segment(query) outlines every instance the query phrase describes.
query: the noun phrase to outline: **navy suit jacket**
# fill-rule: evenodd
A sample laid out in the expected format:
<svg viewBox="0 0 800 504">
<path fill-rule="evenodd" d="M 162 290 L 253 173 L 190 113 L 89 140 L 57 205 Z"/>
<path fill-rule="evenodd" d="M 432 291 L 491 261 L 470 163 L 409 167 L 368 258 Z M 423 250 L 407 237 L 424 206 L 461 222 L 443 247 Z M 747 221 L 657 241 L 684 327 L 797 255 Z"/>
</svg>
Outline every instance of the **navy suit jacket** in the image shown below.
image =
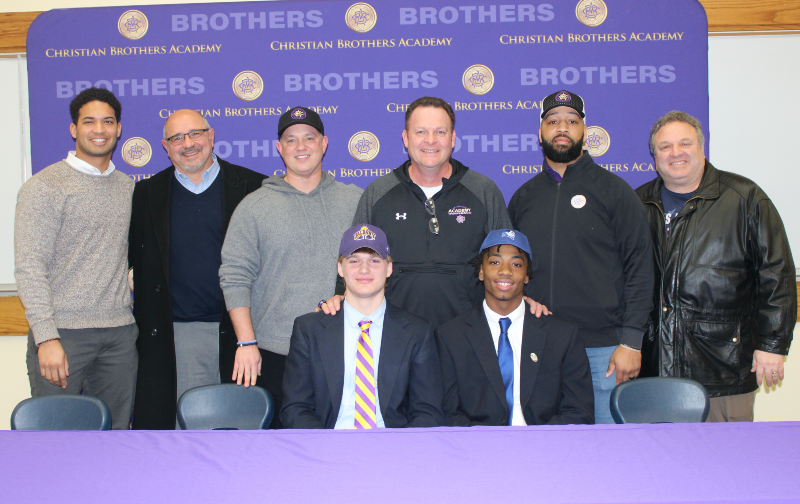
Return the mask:
<svg viewBox="0 0 800 504">
<path fill-rule="evenodd" d="M 594 424 L 594 399 L 589 362 L 584 348 L 577 336 L 577 326 L 555 316 L 543 316 L 538 319 L 528 311 L 526 305 L 521 349 L 520 380 L 520 403 L 527 425 L 552 424 Z M 505 425 L 509 422 L 505 392 L 495 347 L 482 304 L 475 307 L 436 329 L 436 340 L 440 356 L 444 389 L 443 407 L 446 426 Z"/>
<path fill-rule="evenodd" d="M 429 322 L 387 303 L 384 319 L 377 376 L 378 394 L 382 416 L 386 427 L 430 427 L 443 425 L 441 372 L 432 326 Z M 344 375 L 344 309 L 331 316 L 321 312 L 302 315 L 295 320 L 283 380 L 283 406 L 279 414 L 284 428 L 334 428 L 342 399 Z"/>
</svg>

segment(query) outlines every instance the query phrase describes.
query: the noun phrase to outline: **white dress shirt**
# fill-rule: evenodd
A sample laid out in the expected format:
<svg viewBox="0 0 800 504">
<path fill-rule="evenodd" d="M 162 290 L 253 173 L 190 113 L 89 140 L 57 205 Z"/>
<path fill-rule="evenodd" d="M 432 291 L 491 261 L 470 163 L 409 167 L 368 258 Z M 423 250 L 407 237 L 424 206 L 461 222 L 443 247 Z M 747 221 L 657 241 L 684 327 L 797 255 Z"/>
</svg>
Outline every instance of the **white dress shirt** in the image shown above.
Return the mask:
<svg viewBox="0 0 800 504">
<path fill-rule="evenodd" d="M 511 426 L 527 426 L 520 403 L 520 373 L 521 351 L 526 302 L 522 300 L 519 306 L 509 314 L 504 316 L 491 311 L 484 299 L 483 307 L 492 336 L 496 353 L 497 351 L 501 329 L 499 323 L 500 318 L 510 318 L 511 322 L 508 331 L 509 340 L 513 353 L 514 370 L 513 397 L 514 403 Z"/>
<path fill-rule="evenodd" d="M 385 297 L 382 303 L 371 315 L 363 315 L 345 300 L 343 304 L 344 316 L 344 375 L 342 399 L 334 429 L 353 429 L 355 420 L 355 399 L 357 347 L 361 332 L 359 324 L 362 320 L 367 319 L 371 321 L 369 333 L 372 344 L 375 386 L 376 426 L 382 429 L 385 425 L 381 412 L 378 385 L 379 360 L 386 303 Z"/>
<path fill-rule="evenodd" d="M 76 151 L 69 151 L 65 162 L 74 169 L 85 174 L 97 176 L 109 176 L 115 169 L 114 161 L 109 161 L 109 165 L 105 172 L 101 172 L 98 168 L 81 159 L 76 156 Z"/>
</svg>

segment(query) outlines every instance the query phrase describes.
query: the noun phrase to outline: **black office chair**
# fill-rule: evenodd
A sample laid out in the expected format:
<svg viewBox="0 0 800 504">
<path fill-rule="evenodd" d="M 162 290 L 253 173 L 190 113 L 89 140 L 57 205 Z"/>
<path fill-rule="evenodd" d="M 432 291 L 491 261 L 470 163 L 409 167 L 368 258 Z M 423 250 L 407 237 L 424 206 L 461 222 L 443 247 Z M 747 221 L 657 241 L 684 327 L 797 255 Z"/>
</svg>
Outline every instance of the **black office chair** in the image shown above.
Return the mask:
<svg viewBox="0 0 800 504">
<path fill-rule="evenodd" d="M 233 384 L 221 384 L 197 387 L 186 391 L 180 398 L 177 405 L 177 414 L 179 426 L 185 430 L 212 429 L 239 430 L 248 430 L 267 429 L 271 422 L 274 412 L 274 404 L 271 394 L 266 390 L 257 386 L 244 387 Z"/>
<path fill-rule="evenodd" d="M 681 423 L 704 422 L 708 416 L 710 407 L 709 396 L 704 386 L 693 380 L 683 378 L 663 377 L 639 378 L 619 384 L 612 391 L 610 400 L 611 414 L 617 424 L 630 423 Z"/>
<path fill-rule="evenodd" d="M 11 430 L 111 430 L 111 416 L 108 406 L 99 398 L 83 395 L 57 395 L 30 398 L 22 401 L 14 409 L 11 416 Z"/>
</svg>

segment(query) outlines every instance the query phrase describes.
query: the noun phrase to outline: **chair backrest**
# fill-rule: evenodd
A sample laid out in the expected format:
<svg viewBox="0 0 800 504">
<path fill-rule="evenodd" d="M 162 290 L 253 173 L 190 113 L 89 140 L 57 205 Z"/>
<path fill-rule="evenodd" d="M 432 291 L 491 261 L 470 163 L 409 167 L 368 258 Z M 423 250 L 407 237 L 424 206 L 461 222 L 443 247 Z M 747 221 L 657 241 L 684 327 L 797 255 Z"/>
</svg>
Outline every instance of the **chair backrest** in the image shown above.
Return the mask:
<svg viewBox="0 0 800 504">
<path fill-rule="evenodd" d="M 111 416 L 108 406 L 99 398 L 83 395 L 57 395 L 36 397 L 24 400 L 15 407 L 11 416 L 11 430 L 111 430 Z"/>
<path fill-rule="evenodd" d="M 611 414 L 617 424 L 628 423 L 679 423 L 704 422 L 708 416 L 710 406 L 708 393 L 701 383 L 686 378 L 656 377 L 654 378 L 639 378 L 619 384 L 612 391 L 610 400 Z"/>
<path fill-rule="evenodd" d="M 268 391 L 258 386 L 245 387 L 234 384 L 221 384 L 197 387 L 186 391 L 180 398 L 177 405 L 178 422 L 181 428 L 186 430 L 211 429 L 228 429 L 249 430 L 266 429 L 272 421 L 274 410 L 274 405 L 272 397 Z"/>
</svg>

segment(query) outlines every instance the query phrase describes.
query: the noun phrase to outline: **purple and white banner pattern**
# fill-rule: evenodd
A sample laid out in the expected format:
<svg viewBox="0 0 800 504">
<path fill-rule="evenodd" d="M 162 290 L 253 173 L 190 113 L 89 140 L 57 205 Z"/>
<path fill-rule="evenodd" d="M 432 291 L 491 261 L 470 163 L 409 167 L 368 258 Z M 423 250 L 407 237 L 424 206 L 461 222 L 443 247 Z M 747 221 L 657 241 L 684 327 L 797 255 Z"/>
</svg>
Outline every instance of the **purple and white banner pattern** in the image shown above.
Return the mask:
<svg viewBox="0 0 800 504">
<path fill-rule="evenodd" d="M 75 145 L 68 132 L 68 104 L 75 94 L 92 85 L 113 90 L 123 104 L 122 137 L 113 158 L 117 167 L 138 181 L 171 164 L 160 144 L 164 120 L 176 109 L 189 108 L 203 112 L 216 132 L 215 152 L 220 158 L 271 175 L 285 170 L 276 148 L 278 116 L 298 104 L 320 112 L 330 143 L 322 167 L 338 180 L 363 186 L 407 160 L 401 137 L 406 106 L 420 96 L 440 96 L 456 110 L 457 143 L 453 157 L 496 181 L 507 199 L 524 182 L 541 171 L 543 158 L 538 141 L 540 102 L 548 94 L 564 88 L 584 96 L 589 132 L 584 142 L 599 164 L 637 186 L 656 176 L 647 143 L 652 122 L 669 110 L 681 109 L 708 123 L 707 19 L 699 1 L 643 2 L 639 0 L 573 0 L 545 3 L 503 3 L 490 1 L 372 0 L 368 3 L 337 0 L 195 4 L 53 10 L 39 15 L 28 33 L 28 60 L 33 172 L 63 158 Z"/>
</svg>

